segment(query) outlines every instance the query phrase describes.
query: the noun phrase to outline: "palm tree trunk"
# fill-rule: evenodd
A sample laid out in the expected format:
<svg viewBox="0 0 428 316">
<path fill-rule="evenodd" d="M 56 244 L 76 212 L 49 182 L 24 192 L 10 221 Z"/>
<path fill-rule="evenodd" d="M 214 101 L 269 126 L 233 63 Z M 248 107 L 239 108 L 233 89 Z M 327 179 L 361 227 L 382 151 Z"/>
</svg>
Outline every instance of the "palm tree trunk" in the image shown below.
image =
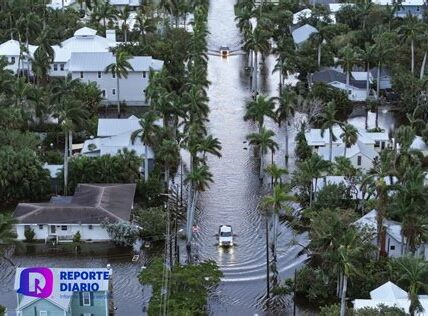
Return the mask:
<svg viewBox="0 0 428 316">
<path fill-rule="evenodd" d="M 321 54 L 322 42 L 320 42 L 318 46 L 318 52 L 317 57 L 318 67 L 322 66 L 321 65 Z"/>
<path fill-rule="evenodd" d="M 343 284 L 342 288 L 341 301 L 340 316 L 345 316 L 346 310 L 346 301 L 347 283 L 347 277 L 345 273 L 343 276 Z"/>
<path fill-rule="evenodd" d="M 117 94 L 117 116 L 119 119 L 121 115 L 120 102 L 120 93 L 119 76 L 117 72 L 116 74 L 116 78 Z"/>
<path fill-rule="evenodd" d="M 65 131 L 65 135 L 64 154 L 64 168 L 63 172 L 64 176 L 64 195 L 67 196 L 68 190 L 68 133 L 69 132 Z"/>
<path fill-rule="evenodd" d="M 365 114 L 365 128 L 367 131 L 368 127 L 368 110 L 367 106 L 368 106 L 366 103 Z"/>
<path fill-rule="evenodd" d="M 347 149 L 347 145 L 345 143 L 344 150 L 344 157 L 346 158 Z"/>
<path fill-rule="evenodd" d="M 379 111 L 379 105 L 377 105 L 376 108 L 375 123 L 375 128 L 378 129 L 378 125 Z"/>
<path fill-rule="evenodd" d="M 257 51 L 254 51 L 254 68 L 253 85 L 254 86 L 253 88 L 254 92 L 257 92 L 258 90 L 257 73 L 258 69 L 258 56 Z"/>
<path fill-rule="evenodd" d="M 69 157 L 72 157 L 72 153 L 73 137 L 72 132 L 70 129 L 68 133 L 69 140 L 68 144 L 69 150 Z"/>
<path fill-rule="evenodd" d="M 426 63 L 428 51 L 425 51 L 421 67 L 420 72 L 420 80 L 422 80 L 424 76 Z"/>
<path fill-rule="evenodd" d="M 197 190 L 196 189 L 193 195 L 193 198 L 191 206 L 191 210 L 189 218 L 190 220 L 190 226 L 189 224 L 190 229 L 189 232 L 190 232 L 188 240 L 188 243 L 191 243 L 193 231 L 192 229 L 193 227 L 194 216 L 197 202 L 199 194 L 199 191 Z"/>
<path fill-rule="evenodd" d="M 289 150 L 289 142 L 288 127 L 288 123 L 286 120 L 285 125 L 285 159 L 285 165 L 288 166 Z"/>
<path fill-rule="evenodd" d="M 145 152 L 144 167 L 144 174 L 145 182 L 147 183 L 149 175 L 148 160 L 149 162 L 148 155 L 148 145 L 146 144 L 144 144 L 145 148 Z"/>
<path fill-rule="evenodd" d="M 333 137 L 333 133 L 330 127 L 329 134 L 330 132 L 329 147 L 329 160 L 331 163 L 332 159 L 332 147 Z"/>
<path fill-rule="evenodd" d="M 169 191 L 169 168 L 167 167 L 166 166 L 164 172 L 165 172 L 164 176 L 165 186 L 165 192 L 168 193 Z"/>
<path fill-rule="evenodd" d="M 366 69 L 367 73 L 366 82 L 366 98 L 368 98 L 370 93 L 370 75 L 369 71 L 370 69 L 370 65 L 371 64 L 367 63 L 367 67 Z"/>
<path fill-rule="evenodd" d="M 415 60 L 414 55 L 414 41 L 412 38 L 411 43 L 411 73 L 414 74 L 414 58 Z"/>
<path fill-rule="evenodd" d="M 310 183 L 309 194 L 309 204 L 310 208 L 312 206 L 313 194 L 313 183 L 312 179 Z"/>
<path fill-rule="evenodd" d="M 259 160 L 260 158 L 260 162 L 259 179 L 262 180 L 263 178 L 264 161 L 264 153 L 262 148 L 260 145 L 259 154 L 260 156 Z"/>
<path fill-rule="evenodd" d="M 377 95 L 377 99 L 379 99 L 380 93 L 380 79 L 381 67 L 381 63 L 379 60 L 377 70 L 377 84 L 376 82 L 377 86 L 376 91 Z"/>
</svg>

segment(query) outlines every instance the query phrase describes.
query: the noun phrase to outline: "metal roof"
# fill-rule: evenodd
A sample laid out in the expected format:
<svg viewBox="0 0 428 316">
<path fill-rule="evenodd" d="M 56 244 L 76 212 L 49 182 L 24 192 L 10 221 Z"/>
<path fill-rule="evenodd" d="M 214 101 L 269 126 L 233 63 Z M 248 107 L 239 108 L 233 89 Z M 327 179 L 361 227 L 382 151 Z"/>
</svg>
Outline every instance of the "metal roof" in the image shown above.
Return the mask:
<svg viewBox="0 0 428 316">
<path fill-rule="evenodd" d="M 297 45 L 301 44 L 307 40 L 308 40 L 311 34 L 316 33 L 319 31 L 314 27 L 308 24 L 306 24 L 292 31 L 292 36 L 294 41 Z"/>
</svg>

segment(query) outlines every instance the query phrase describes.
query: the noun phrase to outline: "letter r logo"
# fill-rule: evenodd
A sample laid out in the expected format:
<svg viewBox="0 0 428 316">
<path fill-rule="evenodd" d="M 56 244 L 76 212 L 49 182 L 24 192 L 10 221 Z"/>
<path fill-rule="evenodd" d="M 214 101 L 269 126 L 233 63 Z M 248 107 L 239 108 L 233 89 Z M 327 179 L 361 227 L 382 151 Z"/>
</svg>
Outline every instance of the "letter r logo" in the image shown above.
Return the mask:
<svg viewBox="0 0 428 316">
<path fill-rule="evenodd" d="M 40 267 L 34 268 L 28 268 L 21 271 L 20 278 L 20 287 L 17 292 L 27 296 L 42 298 L 47 298 L 52 294 L 53 284 L 53 275 L 52 271 L 48 268 Z"/>
</svg>

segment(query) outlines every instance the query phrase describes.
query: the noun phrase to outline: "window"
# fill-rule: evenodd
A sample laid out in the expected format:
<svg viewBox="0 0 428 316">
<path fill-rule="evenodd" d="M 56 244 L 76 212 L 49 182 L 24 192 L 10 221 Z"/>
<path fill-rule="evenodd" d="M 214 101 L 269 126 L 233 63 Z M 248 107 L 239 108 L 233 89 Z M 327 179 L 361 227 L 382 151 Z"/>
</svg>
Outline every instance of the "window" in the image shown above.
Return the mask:
<svg viewBox="0 0 428 316">
<path fill-rule="evenodd" d="M 375 141 L 375 143 L 374 147 L 376 148 L 380 147 L 380 142 L 379 141 Z"/>
<path fill-rule="evenodd" d="M 83 78 L 84 77 L 83 72 L 80 72 L 80 78 Z"/>
<path fill-rule="evenodd" d="M 88 225 L 89 230 L 92 230 L 93 229 L 93 225 Z"/>
<path fill-rule="evenodd" d="M 143 71 L 143 78 L 146 78 L 146 71 Z"/>
<path fill-rule="evenodd" d="M 40 311 L 39 314 L 39 316 L 47 316 L 47 314 L 48 316 L 47 311 Z"/>
<path fill-rule="evenodd" d="M 102 96 L 105 97 L 106 97 L 106 95 L 105 90 L 102 90 Z"/>
<path fill-rule="evenodd" d="M 31 229 L 30 225 L 24 225 L 24 229 L 27 230 Z"/>
<path fill-rule="evenodd" d="M 395 250 L 395 245 L 391 245 L 393 246 L 390 246 L 390 250 Z"/>
<path fill-rule="evenodd" d="M 357 159 L 357 165 L 360 166 L 361 166 L 362 160 L 362 156 L 358 156 Z"/>
<path fill-rule="evenodd" d="M 66 225 L 62 225 L 61 228 L 62 231 L 66 231 L 67 230 L 67 226 Z"/>
<path fill-rule="evenodd" d="M 381 143 L 381 149 L 384 149 L 386 144 L 385 143 L 383 140 Z"/>
<path fill-rule="evenodd" d="M 58 70 L 58 66 L 59 65 L 55 64 L 53 66 L 54 71 L 57 71 Z"/>
<path fill-rule="evenodd" d="M 62 64 L 64 63 L 60 64 L 60 70 L 63 71 L 64 71 L 64 64 Z"/>
<path fill-rule="evenodd" d="M 91 304 L 91 299 L 90 292 L 82 292 L 82 300 L 83 306 L 90 306 Z"/>
<path fill-rule="evenodd" d="M 101 78 L 101 72 L 98 72 L 98 78 Z"/>
<path fill-rule="evenodd" d="M 11 63 L 14 64 L 15 64 L 15 57 L 11 57 Z"/>
<path fill-rule="evenodd" d="M 115 95 L 116 93 L 116 89 L 112 89 L 112 94 Z"/>
<path fill-rule="evenodd" d="M 352 94 L 352 90 L 348 90 L 348 95 L 351 95 Z"/>
<path fill-rule="evenodd" d="M 116 77 L 115 72 L 112 72 L 112 78 L 115 78 Z"/>
<path fill-rule="evenodd" d="M 40 224 L 38 225 L 40 230 L 43 230 L 44 226 Z"/>
</svg>

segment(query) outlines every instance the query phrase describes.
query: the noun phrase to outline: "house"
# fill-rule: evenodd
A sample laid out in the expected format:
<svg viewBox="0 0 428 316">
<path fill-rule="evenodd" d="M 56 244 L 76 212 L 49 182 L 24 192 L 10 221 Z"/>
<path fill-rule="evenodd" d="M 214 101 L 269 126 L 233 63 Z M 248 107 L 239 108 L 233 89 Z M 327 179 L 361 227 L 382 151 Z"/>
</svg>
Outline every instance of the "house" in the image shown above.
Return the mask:
<svg viewBox="0 0 428 316">
<path fill-rule="evenodd" d="M 300 46 L 309 39 L 312 34 L 314 33 L 318 33 L 318 30 L 314 27 L 308 24 L 306 24 L 302 26 L 297 28 L 292 31 L 292 35 L 294 42 L 296 46 Z"/>
<path fill-rule="evenodd" d="M 367 93 L 367 72 L 352 72 L 350 76 L 349 86 L 347 86 L 346 81 L 346 74 L 335 69 L 325 69 L 314 73 L 311 77 L 311 84 L 322 82 L 345 92 L 348 96 L 351 101 L 364 101 L 370 96 Z M 372 75 L 369 72 L 369 84 L 373 79 Z"/>
<path fill-rule="evenodd" d="M 116 8 L 117 10 L 121 10 L 125 8 L 125 6 L 129 6 L 131 10 L 135 10 L 142 5 L 142 1 L 145 1 L 143 0 L 110 0 L 110 4 Z"/>
<path fill-rule="evenodd" d="M 43 203 L 19 203 L 13 214 L 14 217 L 17 222 L 16 226 L 17 240 L 25 240 L 25 229 L 32 229 L 35 234 L 35 239 L 40 240 L 45 240 L 54 239 L 57 241 L 71 241 L 76 233 L 79 232 L 81 236 L 81 240 L 102 241 L 110 240 L 108 233 L 101 225 L 105 221 L 112 222 L 129 221 L 133 204 L 136 186 L 135 184 L 78 184 L 74 196 L 68 197 L 60 197 L 52 198 L 51 201 Z"/>
<path fill-rule="evenodd" d="M 133 132 L 141 128 L 138 117 L 131 116 L 126 119 L 99 119 L 98 122 L 97 137 L 85 141 L 81 153 L 81 155 L 92 157 L 97 157 L 105 155 L 117 155 L 120 150 L 126 149 L 129 151 L 134 151 L 138 156 L 146 156 L 146 145 L 142 142 L 140 138 L 136 138 L 133 143 L 131 137 Z M 150 171 L 152 169 L 154 162 L 154 151 L 147 145 L 147 154 L 149 169 Z M 159 120 L 158 124 L 161 124 Z"/>
<path fill-rule="evenodd" d="M 293 24 L 298 24 L 302 20 L 310 18 L 312 15 L 312 10 L 308 8 L 305 8 L 293 14 Z"/>
<path fill-rule="evenodd" d="M 72 53 L 69 61 L 67 64 L 68 73 L 71 74 L 72 79 L 78 79 L 84 82 L 95 82 L 99 88 L 106 103 L 117 103 L 118 92 L 121 101 L 129 105 L 137 106 L 146 104 L 145 90 L 149 82 L 149 76 L 150 70 L 159 71 L 163 68 L 163 62 L 148 56 L 136 56 L 128 59 L 132 69 L 128 71 L 128 75 L 119 79 L 119 91 L 117 91 L 117 80 L 114 74 L 105 72 L 108 66 L 116 62 L 115 56 L 110 52 L 82 52 L 78 53 Z"/>
<path fill-rule="evenodd" d="M 16 315 L 21 316 L 33 315 L 42 316 L 71 316 L 78 315 L 87 316 L 91 315 L 98 316 L 107 316 L 111 313 L 109 305 L 111 295 L 110 294 L 113 285 L 111 280 L 112 270 L 105 268 L 48 268 L 52 273 L 53 279 L 52 294 L 46 298 L 41 298 L 24 295 L 20 292 L 22 285 L 21 276 L 26 269 L 21 267 L 16 269 L 14 284 L 14 288 L 17 292 L 17 302 Z M 78 281 L 91 285 L 96 283 L 96 291 L 70 291 L 64 288 L 64 284 L 76 286 L 82 285 Z M 94 276 L 91 281 L 84 277 L 77 277 L 77 273 L 85 273 Z M 64 281 L 64 275 L 73 274 L 73 280 Z"/>
<path fill-rule="evenodd" d="M 423 140 L 423 138 L 419 136 L 415 136 L 415 138 L 410 147 L 411 150 L 419 150 L 424 156 L 424 157 L 428 156 L 428 147 L 427 143 Z"/>
<path fill-rule="evenodd" d="M 354 309 L 356 310 L 366 308 L 376 308 L 380 305 L 391 307 L 397 307 L 403 310 L 407 313 L 409 313 L 410 302 L 408 293 L 390 281 L 389 281 L 384 284 L 370 292 L 370 299 L 357 299 L 353 301 Z M 419 295 L 419 300 L 422 306 L 424 311 L 421 313 L 417 314 L 423 316 L 428 316 L 428 295 Z"/>
<path fill-rule="evenodd" d="M 72 7 L 76 7 L 77 5 L 77 1 L 75 0 L 53 0 L 46 6 L 48 7 L 55 10 L 59 10 L 65 8 Z"/>
<path fill-rule="evenodd" d="M 395 16 L 400 18 L 404 18 L 409 15 L 415 16 L 422 20 L 424 12 L 427 8 L 426 4 L 424 0 L 402 0 L 397 7 L 397 11 L 395 12 Z M 382 6 L 388 6 L 392 7 L 398 4 L 393 0 L 374 0 L 373 3 Z"/>
<path fill-rule="evenodd" d="M 348 179 L 343 176 L 333 176 L 329 175 L 317 179 L 313 179 L 313 184 L 314 192 L 318 192 L 322 190 L 325 186 L 330 185 L 342 185 L 346 188 L 347 188 L 351 189 L 349 190 L 350 196 L 352 200 L 359 200 L 363 199 L 363 193 L 357 183 L 352 183 L 350 179 Z"/>
<path fill-rule="evenodd" d="M 382 67 L 380 68 L 379 77 L 379 86 L 380 90 L 384 90 L 393 88 L 392 87 L 392 81 L 391 72 L 386 67 Z M 378 68 L 376 67 L 371 69 L 370 70 L 371 74 L 373 78 L 377 81 L 378 73 Z"/>
<path fill-rule="evenodd" d="M 388 256 L 394 258 L 401 257 L 404 253 L 405 244 L 405 240 L 401 233 L 401 223 L 388 219 L 384 219 L 383 224 L 386 233 L 385 240 L 385 248 Z M 372 243 L 377 246 L 377 211 L 373 210 L 359 219 L 354 223 L 357 227 L 367 229 L 373 232 L 374 236 Z M 428 243 L 420 246 L 416 253 L 426 259 L 428 259 Z"/>
<path fill-rule="evenodd" d="M 373 160 L 378 157 L 381 150 L 391 145 L 388 135 L 385 131 L 383 132 L 372 133 L 362 129 L 358 129 L 358 139 L 356 144 L 346 149 L 346 157 L 350 159 L 354 167 L 365 170 L 369 170 L 372 166 Z M 316 153 L 326 160 L 329 160 L 330 148 L 330 134 L 328 130 L 325 130 L 322 136 L 322 129 L 311 129 L 304 133 L 307 143 L 312 149 Z M 332 160 L 345 154 L 345 145 L 340 136 L 343 132 L 339 126 L 333 126 L 333 134 L 335 138 L 332 141 Z"/>
<path fill-rule="evenodd" d="M 54 53 L 54 60 L 50 67 L 49 75 L 53 77 L 57 77 L 61 78 L 70 76 L 74 79 L 78 79 L 85 82 L 95 82 L 103 93 L 104 103 L 117 103 L 117 81 L 111 73 L 106 73 L 107 66 L 115 62 L 115 56 L 110 51 L 120 43 L 116 41 L 115 30 L 107 30 L 106 37 L 97 35 L 97 31 L 86 26 L 75 31 L 73 37 L 65 40 L 59 45 L 52 46 Z M 126 102 L 129 105 L 141 106 L 146 104 L 145 94 L 145 90 L 148 84 L 150 70 L 158 71 L 162 69 L 163 65 L 163 61 L 154 59 L 149 56 L 135 56 L 130 59 L 131 69 L 126 77 L 122 77 L 119 81 L 120 101 Z M 37 47 L 33 45 L 28 45 L 29 54 L 21 54 L 23 47 L 21 47 L 18 41 L 10 40 L 0 45 L 0 56 L 6 57 L 9 62 L 8 68 L 15 73 L 20 69 L 32 75 L 31 66 L 31 60 Z M 22 55 L 21 59 L 18 57 Z"/>
</svg>

